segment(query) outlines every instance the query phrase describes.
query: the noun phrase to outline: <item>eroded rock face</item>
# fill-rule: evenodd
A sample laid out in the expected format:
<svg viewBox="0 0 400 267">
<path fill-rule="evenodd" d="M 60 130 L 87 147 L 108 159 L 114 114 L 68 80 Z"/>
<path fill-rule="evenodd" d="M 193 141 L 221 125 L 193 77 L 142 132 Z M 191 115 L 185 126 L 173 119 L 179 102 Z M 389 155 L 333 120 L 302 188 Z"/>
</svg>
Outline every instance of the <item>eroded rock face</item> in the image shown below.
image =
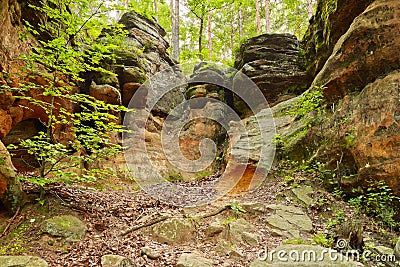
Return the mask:
<svg viewBox="0 0 400 267">
<path fill-rule="evenodd" d="M 335 46 L 332 54 L 327 61 L 322 69 L 316 77 L 313 83 L 315 85 L 328 87 L 324 91 L 324 95 L 328 100 L 333 101 L 341 98 L 349 93 L 355 92 L 359 92 L 369 83 L 380 77 L 382 77 L 395 70 L 400 69 L 400 58 L 399 54 L 393 51 L 400 51 L 400 36 L 397 31 L 400 27 L 400 2 L 395 0 L 387 1 L 378 0 L 369 5 L 367 9 L 353 21 L 346 33 L 341 37 Z"/>
<path fill-rule="evenodd" d="M 348 29 L 353 20 L 365 10 L 367 6 L 375 0 L 320 0 L 318 3 L 315 15 L 311 18 L 309 27 L 303 39 L 303 45 L 307 60 L 307 65 L 308 73 L 314 76 L 320 71 L 331 54 L 336 43 L 339 39 Z"/>
<path fill-rule="evenodd" d="M 299 55 L 299 48 L 298 41 L 295 36 L 288 34 L 265 34 L 250 39 L 241 46 L 240 51 L 235 62 L 235 68 L 242 71 L 245 74 L 258 86 L 271 106 L 296 95 L 306 90 L 311 82 L 311 78 L 306 74 L 302 59 Z M 243 106 L 237 98 L 235 104 L 235 108 L 243 113 Z"/>
<path fill-rule="evenodd" d="M 372 3 L 356 17 L 347 30 L 340 38 L 334 48 L 332 54 L 314 80 L 313 85 L 327 87 L 323 91 L 327 104 L 329 114 L 316 126 L 309 130 L 305 119 L 296 120 L 287 115 L 277 117 L 275 121 L 279 132 L 289 144 L 288 155 L 291 159 L 301 160 L 312 159 L 327 163 L 327 167 L 339 177 L 343 189 L 350 194 L 356 186 L 367 187 L 370 181 L 384 181 L 396 194 L 400 194 L 399 171 L 400 156 L 399 139 L 400 89 L 399 84 L 400 54 L 392 52 L 400 50 L 400 36 L 398 32 L 400 25 L 400 2 L 392 0 L 388 1 L 377 0 Z M 337 7 L 337 12 L 343 12 L 338 17 L 353 16 L 344 8 L 355 1 L 349 1 Z M 276 107 L 281 114 L 290 107 L 292 103 L 288 101 Z M 324 8 L 328 9 L 330 5 L 326 4 Z"/>
<path fill-rule="evenodd" d="M 393 189 L 395 193 L 400 194 L 400 88 L 400 71 L 396 71 L 383 78 L 378 79 L 364 88 L 359 95 L 353 96 L 346 96 L 342 101 L 328 127 L 332 129 L 337 129 L 335 122 L 340 121 L 344 121 L 340 126 L 339 131 L 341 148 L 336 147 L 336 151 L 331 149 L 326 149 L 327 153 L 324 155 L 330 159 L 330 163 L 333 167 L 339 159 L 337 156 L 341 149 L 346 154 L 345 160 L 342 165 L 342 181 L 346 187 L 351 188 L 360 184 L 367 185 L 367 181 L 371 180 L 380 181 L 382 180 Z M 325 136 L 335 141 L 334 133 L 325 132 Z M 336 141 L 332 144 L 337 146 Z"/>
<path fill-rule="evenodd" d="M 10 156 L 6 148 L 0 140 L 0 200 L 7 209 L 13 215 L 22 204 L 23 200 L 23 194 L 20 183 L 16 176 L 11 160 Z"/>
</svg>

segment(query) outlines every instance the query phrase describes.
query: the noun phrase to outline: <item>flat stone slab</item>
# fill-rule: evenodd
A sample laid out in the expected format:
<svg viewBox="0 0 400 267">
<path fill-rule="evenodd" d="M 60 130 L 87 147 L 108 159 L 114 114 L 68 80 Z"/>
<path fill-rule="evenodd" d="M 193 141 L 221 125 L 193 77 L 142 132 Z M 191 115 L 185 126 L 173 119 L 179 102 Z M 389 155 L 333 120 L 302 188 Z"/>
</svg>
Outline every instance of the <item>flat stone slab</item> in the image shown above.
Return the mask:
<svg viewBox="0 0 400 267">
<path fill-rule="evenodd" d="M 313 191 L 313 188 L 309 186 L 301 186 L 291 189 L 291 190 L 297 199 L 303 204 L 308 207 L 312 202 L 313 199 L 309 196 Z"/>
<path fill-rule="evenodd" d="M 131 260 L 124 257 L 122 256 L 109 254 L 107 255 L 102 256 L 101 261 L 101 266 L 104 267 L 136 267 L 136 266 Z"/>
<path fill-rule="evenodd" d="M 210 267 L 214 266 L 211 260 L 207 259 L 196 253 L 183 253 L 178 259 L 176 267 Z"/>
<path fill-rule="evenodd" d="M 34 256 L 0 256 L 0 266 L 3 267 L 48 267 L 48 263 L 42 259 L 38 257 Z"/>
<path fill-rule="evenodd" d="M 71 215 L 64 215 L 60 216 L 56 216 L 44 221 L 43 225 L 41 230 L 45 233 L 47 233 L 53 236 L 61 237 L 66 238 L 67 241 L 79 241 L 83 239 L 86 233 L 87 228 L 83 222 L 78 218 Z"/>
<path fill-rule="evenodd" d="M 255 246 L 259 244 L 258 243 L 257 228 L 250 223 L 243 219 L 237 219 L 229 224 L 229 237 L 231 242 L 235 244 L 240 245 L 241 243 L 245 243 L 249 245 Z"/>
<path fill-rule="evenodd" d="M 153 232 L 154 236 L 158 242 L 169 244 L 176 243 L 182 243 L 193 239 L 194 235 L 194 230 L 192 225 L 186 220 L 175 218 L 170 219 L 170 220 L 160 223 L 153 228 Z"/>
<path fill-rule="evenodd" d="M 251 267 L 323 267 L 361 267 L 365 265 L 354 261 L 334 250 L 319 246 L 305 245 L 301 244 L 299 245 L 282 245 L 272 250 L 267 251 L 267 254 L 259 254 L 260 258 L 249 265 Z"/>
<path fill-rule="evenodd" d="M 307 214 L 300 209 L 296 207 L 292 206 L 276 205 L 270 205 L 266 208 L 275 212 L 275 213 L 267 218 L 267 223 L 272 227 L 282 231 L 277 231 L 273 232 L 276 234 L 282 233 L 282 237 L 287 235 L 283 232 L 286 232 L 290 234 L 290 235 L 286 237 L 298 237 L 301 232 L 311 232 L 313 228 L 311 219 L 309 218 Z"/>
</svg>

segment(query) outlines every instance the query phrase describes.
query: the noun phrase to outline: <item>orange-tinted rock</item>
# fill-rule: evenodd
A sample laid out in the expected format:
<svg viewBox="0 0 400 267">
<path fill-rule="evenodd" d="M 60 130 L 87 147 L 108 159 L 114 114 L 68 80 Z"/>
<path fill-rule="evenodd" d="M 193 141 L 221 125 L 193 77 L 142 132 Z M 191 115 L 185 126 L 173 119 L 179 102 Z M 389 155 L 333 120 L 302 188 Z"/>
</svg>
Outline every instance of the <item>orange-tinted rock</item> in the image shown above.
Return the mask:
<svg viewBox="0 0 400 267">
<path fill-rule="evenodd" d="M 307 61 L 308 69 L 308 73 L 314 76 L 320 71 L 331 54 L 335 45 L 339 39 L 348 29 L 353 20 L 363 12 L 369 4 L 370 4 L 375 0 L 319 0 L 317 6 L 315 14 L 310 20 L 310 24 L 302 42 Z"/>
<path fill-rule="evenodd" d="M 90 95 L 98 100 L 102 101 L 108 104 L 112 104 L 119 105 L 121 104 L 121 95 L 119 91 L 117 89 L 110 85 L 99 85 L 93 84 L 90 87 L 89 92 L 90 90 Z"/>
<path fill-rule="evenodd" d="M 6 136 L 8 134 L 12 127 L 12 119 L 10 115 L 5 111 L 1 109 L 0 110 L 0 138 L 2 138 Z"/>
<path fill-rule="evenodd" d="M 15 213 L 22 204 L 23 197 L 23 193 L 18 179 L 15 174 L 14 168 L 11 162 L 10 156 L 7 150 L 0 140 L 0 200 L 9 212 L 11 214 Z"/>
<path fill-rule="evenodd" d="M 400 194 L 400 96 L 399 88 L 400 82 L 400 72 L 397 71 L 366 86 L 358 96 L 352 97 L 346 97 L 335 115 L 334 120 L 338 121 L 345 119 L 346 122 L 340 126 L 340 139 L 342 148 L 347 154 L 345 160 L 343 160 L 343 170 L 349 171 L 344 175 L 357 175 L 355 181 L 343 181 L 350 186 L 354 186 L 360 183 L 366 185 L 368 180 L 383 180 L 398 194 Z M 338 159 L 333 150 L 327 155 L 332 159 Z M 332 139 L 338 137 L 330 136 Z M 333 125 L 331 129 L 335 129 Z"/>
<path fill-rule="evenodd" d="M 332 102 L 339 99 L 351 92 L 360 92 L 368 83 L 373 82 L 376 78 L 381 77 L 396 69 L 400 69 L 400 55 L 396 52 L 400 50 L 400 2 L 396 0 L 385 1 L 379 0 L 373 3 L 359 16 L 355 19 L 348 30 L 339 40 L 335 46 L 332 54 L 325 64 L 321 71 L 316 77 L 313 83 L 315 85 L 322 85 L 327 87 L 323 94 Z"/>
<path fill-rule="evenodd" d="M 133 96 L 141 85 L 140 83 L 126 83 L 123 85 L 122 98 L 122 103 L 124 106 L 128 106 L 128 105 L 131 100 Z M 143 97 L 145 97 L 144 95 Z"/>
</svg>

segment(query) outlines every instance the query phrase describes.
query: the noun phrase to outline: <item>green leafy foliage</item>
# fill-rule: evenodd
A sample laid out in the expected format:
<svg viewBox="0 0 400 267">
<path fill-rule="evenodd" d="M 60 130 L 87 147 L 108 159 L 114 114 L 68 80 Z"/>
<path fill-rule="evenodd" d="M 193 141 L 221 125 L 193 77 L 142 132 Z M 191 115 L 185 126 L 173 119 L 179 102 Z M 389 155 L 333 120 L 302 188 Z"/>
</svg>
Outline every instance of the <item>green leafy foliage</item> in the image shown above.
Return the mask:
<svg viewBox="0 0 400 267">
<path fill-rule="evenodd" d="M 119 123 L 119 112 L 128 110 L 122 106 L 107 104 L 92 97 L 78 92 L 74 88 L 78 82 L 82 81 L 80 74 L 89 71 L 94 71 L 109 75 L 115 75 L 102 67 L 115 61 L 113 51 L 121 48 L 123 35 L 127 34 L 120 25 L 104 25 L 104 19 L 101 15 L 104 10 L 103 3 L 96 1 L 90 1 L 48 0 L 40 6 L 30 6 L 45 15 L 47 19 L 37 30 L 27 22 L 26 31 L 38 37 L 40 44 L 32 49 L 31 53 L 22 57 L 26 62 L 21 73 L 28 73 L 28 77 L 22 77 L 26 82 L 18 88 L 2 88 L 15 93 L 16 97 L 31 108 L 42 110 L 45 115 L 40 119 L 46 129 L 32 138 L 21 141 L 17 148 L 26 149 L 38 162 L 40 171 L 38 176 L 24 177 L 22 179 L 37 185 L 44 190 L 47 183 L 58 182 L 68 183 L 77 182 L 91 182 L 100 177 L 104 177 L 110 174 L 110 170 L 96 168 L 97 163 L 112 157 L 123 148 L 110 137 L 124 131 Z M 74 111 L 72 105 L 80 108 Z"/>
<path fill-rule="evenodd" d="M 317 112 L 317 114 L 321 113 L 323 110 L 323 106 L 322 106 L 324 98 L 323 93 L 324 87 L 314 87 L 314 88 L 304 93 L 295 104 L 293 109 L 292 109 L 287 113 L 292 115 L 296 115 L 295 119 L 300 119 L 305 117 L 307 115 L 312 112 Z"/>
<path fill-rule="evenodd" d="M 398 204 L 400 200 L 398 196 L 394 195 L 392 189 L 383 181 L 374 181 L 370 180 L 372 181 L 368 181 L 368 186 L 365 192 L 358 196 L 353 198 L 349 199 L 349 203 L 353 205 L 358 210 L 365 213 L 376 217 L 380 219 L 385 225 L 393 227 L 399 227 L 399 223 L 395 219 L 398 212 Z"/>
</svg>

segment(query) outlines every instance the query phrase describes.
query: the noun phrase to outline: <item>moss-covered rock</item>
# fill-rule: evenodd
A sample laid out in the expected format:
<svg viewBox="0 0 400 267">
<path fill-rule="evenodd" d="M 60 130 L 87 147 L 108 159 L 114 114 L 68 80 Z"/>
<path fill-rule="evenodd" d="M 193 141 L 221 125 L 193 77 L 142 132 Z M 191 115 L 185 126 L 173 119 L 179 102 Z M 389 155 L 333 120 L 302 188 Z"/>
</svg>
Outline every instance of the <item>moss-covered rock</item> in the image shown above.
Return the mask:
<svg viewBox="0 0 400 267">
<path fill-rule="evenodd" d="M 131 260 L 126 258 L 122 256 L 117 255 L 113 255 L 109 254 L 111 255 L 105 255 L 101 257 L 101 266 L 104 267 L 134 267 L 136 266 Z"/>
<path fill-rule="evenodd" d="M 7 150 L 0 140 L 0 200 L 9 212 L 10 214 L 14 214 L 17 210 L 23 203 L 23 194 L 19 180 L 16 176 L 12 162 L 9 154 Z"/>
<path fill-rule="evenodd" d="M 79 241 L 84 238 L 85 234 L 86 234 L 87 228 L 83 222 L 78 218 L 71 215 L 64 215 L 60 216 L 56 216 L 44 221 L 42 227 L 42 232 L 47 233 L 53 236 L 62 237 L 66 239 L 66 241 Z"/>
<path fill-rule="evenodd" d="M 32 256 L 0 256 L 0 266 L 5 267 L 47 267 L 48 263 L 42 259 L 38 257 Z"/>
<path fill-rule="evenodd" d="M 153 228 L 153 233 L 156 239 L 160 242 L 169 244 L 178 243 L 183 243 L 193 239 L 194 237 L 194 230 L 192 226 L 188 221 L 175 218 L 166 221 L 161 223 Z"/>
</svg>

